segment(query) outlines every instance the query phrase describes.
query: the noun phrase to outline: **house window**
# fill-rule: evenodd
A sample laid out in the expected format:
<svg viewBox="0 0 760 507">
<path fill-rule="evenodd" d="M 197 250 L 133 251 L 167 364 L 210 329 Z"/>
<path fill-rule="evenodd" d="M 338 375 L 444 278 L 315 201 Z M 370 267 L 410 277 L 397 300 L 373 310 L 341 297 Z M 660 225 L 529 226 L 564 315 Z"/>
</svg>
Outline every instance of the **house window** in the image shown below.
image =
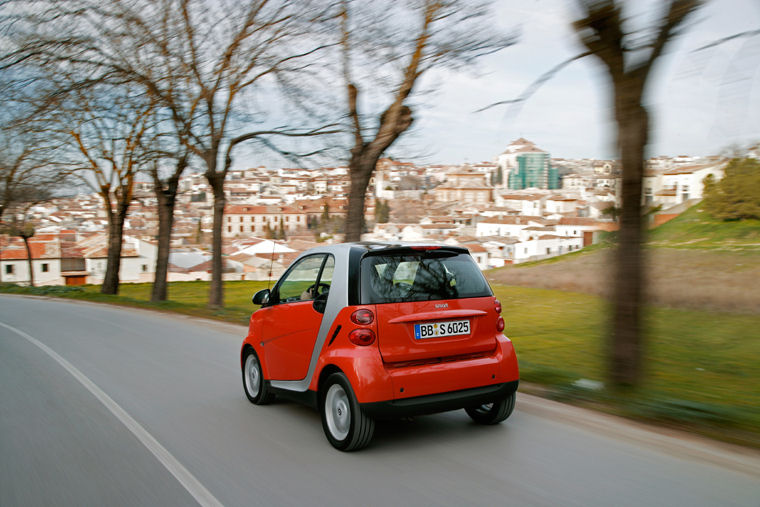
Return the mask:
<svg viewBox="0 0 760 507">
<path fill-rule="evenodd" d="M 46 273 L 49 271 L 49 264 L 47 263 L 42 263 L 41 266 L 41 272 Z"/>
<path fill-rule="evenodd" d="M 148 265 L 146 264 L 142 264 L 141 267 L 143 273 L 144 271 L 144 273 L 148 271 Z"/>
<path fill-rule="evenodd" d="M 239 222 L 243 222 L 243 216 L 240 216 L 239 218 Z"/>
<path fill-rule="evenodd" d="M 228 223 L 231 222 L 232 222 L 232 217 L 229 217 L 228 215 Z"/>
<path fill-rule="evenodd" d="M 242 225 L 240 225 L 240 231 L 241 233 L 244 232 L 244 226 Z"/>
<path fill-rule="evenodd" d="M 5 266 L 5 274 L 14 274 L 15 272 L 15 266 L 11 264 Z"/>
<path fill-rule="evenodd" d="M 232 227 L 230 226 L 228 226 L 228 233 L 231 233 L 232 229 Z"/>
<path fill-rule="evenodd" d="M 551 249 L 550 248 L 546 248 L 546 254 L 550 254 L 551 253 Z"/>
<path fill-rule="evenodd" d="M 253 225 L 250 226 L 250 231 L 253 232 L 255 232 L 255 226 Z"/>
</svg>

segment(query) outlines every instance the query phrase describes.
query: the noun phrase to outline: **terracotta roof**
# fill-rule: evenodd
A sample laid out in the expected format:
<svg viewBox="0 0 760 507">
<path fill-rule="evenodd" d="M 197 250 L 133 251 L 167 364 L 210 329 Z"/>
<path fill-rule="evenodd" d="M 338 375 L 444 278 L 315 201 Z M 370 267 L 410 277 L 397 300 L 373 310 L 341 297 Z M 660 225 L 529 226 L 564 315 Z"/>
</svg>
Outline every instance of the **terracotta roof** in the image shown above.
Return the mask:
<svg viewBox="0 0 760 507">
<path fill-rule="evenodd" d="M 30 248 L 32 259 L 53 259 L 60 258 L 60 250 L 56 244 L 52 242 L 44 242 L 34 243 L 30 242 L 29 246 Z M 5 260 L 24 260 L 28 258 L 26 249 L 23 243 L 20 239 L 18 243 L 14 242 L 4 248 L 0 254 L 0 259 Z"/>
</svg>

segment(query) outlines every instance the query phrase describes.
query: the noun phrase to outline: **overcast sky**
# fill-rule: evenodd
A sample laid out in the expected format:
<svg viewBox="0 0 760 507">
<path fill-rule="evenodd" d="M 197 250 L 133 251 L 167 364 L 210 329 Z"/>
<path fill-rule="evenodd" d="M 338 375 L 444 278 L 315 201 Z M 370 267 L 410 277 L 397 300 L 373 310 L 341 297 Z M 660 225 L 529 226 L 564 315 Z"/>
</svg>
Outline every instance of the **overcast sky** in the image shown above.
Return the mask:
<svg viewBox="0 0 760 507">
<path fill-rule="evenodd" d="M 504 30 L 519 28 L 522 36 L 518 44 L 482 60 L 476 69 L 460 73 L 447 72 L 429 76 L 429 82 L 439 85 L 437 94 L 424 98 L 427 107 L 417 108 L 415 131 L 391 152 L 401 158 L 423 154 L 426 161 L 437 163 L 459 163 L 492 160 L 513 140 L 524 136 L 555 157 L 574 158 L 615 158 L 617 153 L 612 145 L 608 86 L 601 67 L 590 58 L 572 63 L 547 83 L 520 108 L 498 107 L 479 113 L 473 112 L 496 101 L 517 98 L 539 75 L 582 50 L 570 28 L 570 22 L 577 14 L 570 0 L 497 0 L 496 20 Z M 689 31 L 671 44 L 652 75 L 647 98 L 653 126 L 649 155 L 715 155 L 728 145 L 760 141 L 760 36 L 738 39 L 708 50 L 694 51 L 704 45 L 732 34 L 760 28 L 760 0 L 712 0 L 688 20 Z M 632 3 L 643 11 L 631 13 L 631 27 L 640 26 L 663 0 L 637 0 Z"/>
</svg>

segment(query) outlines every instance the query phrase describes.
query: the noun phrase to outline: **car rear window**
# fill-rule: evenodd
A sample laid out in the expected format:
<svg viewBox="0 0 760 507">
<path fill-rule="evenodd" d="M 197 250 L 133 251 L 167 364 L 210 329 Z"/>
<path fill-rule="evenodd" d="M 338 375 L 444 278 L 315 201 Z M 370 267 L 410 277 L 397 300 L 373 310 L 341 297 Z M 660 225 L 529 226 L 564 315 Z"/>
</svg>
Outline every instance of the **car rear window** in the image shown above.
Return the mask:
<svg viewBox="0 0 760 507">
<path fill-rule="evenodd" d="M 366 256 L 361 262 L 361 304 L 373 304 L 412 301 L 421 301 L 491 296 L 492 292 L 480 270 L 468 254 L 441 250 L 431 250 L 418 253 L 404 253 Z"/>
</svg>

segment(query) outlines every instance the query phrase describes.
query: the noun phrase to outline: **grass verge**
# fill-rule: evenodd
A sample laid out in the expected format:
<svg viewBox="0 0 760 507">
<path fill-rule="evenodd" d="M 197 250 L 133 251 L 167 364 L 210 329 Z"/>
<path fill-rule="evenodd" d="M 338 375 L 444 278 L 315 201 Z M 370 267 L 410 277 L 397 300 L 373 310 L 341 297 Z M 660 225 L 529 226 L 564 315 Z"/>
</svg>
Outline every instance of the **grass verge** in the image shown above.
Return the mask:
<svg viewBox="0 0 760 507">
<path fill-rule="evenodd" d="M 541 386 L 544 395 L 630 417 L 672 425 L 728 441 L 760 447 L 760 316 L 663 308 L 649 308 L 646 313 L 647 340 L 644 382 L 638 388 L 624 391 L 608 389 L 605 385 L 605 343 L 608 309 L 606 301 L 594 295 L 555 290 L 493 285 L 496 296 L 502 300 L 508 335 L 516 345 L 523 381 Z M 0 292 L 32 294 L 155 309 L 246 324 L 254 307 L 250 302 L 251 294 L 266 286 L 266 282 L 225 282 L 226 308 L 219 310 L 206 308 L 208 282 L 182 282 L 170 284 L 170 302 L 150 303 L 150 284 L 123 284 L 117 297 L 100 294 L 98 286 L 29 288 L 0 283 Z"/>
</svg>

